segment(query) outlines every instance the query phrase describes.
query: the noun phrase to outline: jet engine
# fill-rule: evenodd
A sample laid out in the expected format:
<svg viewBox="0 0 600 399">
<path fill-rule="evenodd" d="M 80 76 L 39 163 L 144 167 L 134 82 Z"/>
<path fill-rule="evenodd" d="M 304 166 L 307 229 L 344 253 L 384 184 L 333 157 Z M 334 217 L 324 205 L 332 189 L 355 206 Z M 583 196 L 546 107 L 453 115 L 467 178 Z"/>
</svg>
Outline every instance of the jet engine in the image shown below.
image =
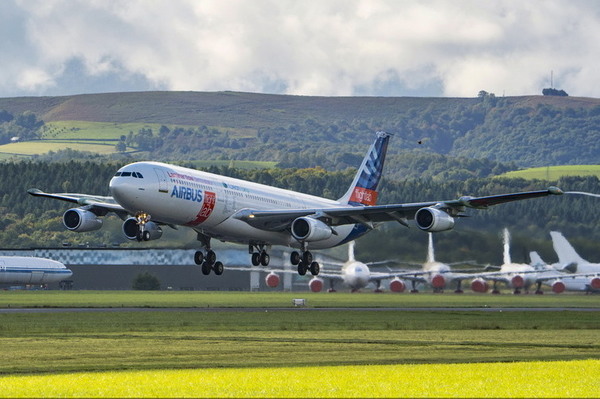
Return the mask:
<svg viewBox="0 0 600 399">
<path fill-rule="evenodd" d="M 600 277 L 595 277 L 591 279 L 590 284 L 590 285 L 592 288 L 597 290 L 600 289 Z"/>
<path fill-rule="evenodd" d="M 432 287 L 436 289 L 442 289 L 445 287 L 446 283 L 446 279 L 441 274 L 437 274 L 432 277 L 431 282 Z"/>
<path fill-rule="evenodd" d="M 453 228 L 455 222 L 454 218 L 444 211 L 430 207 L 418 209 L 415 215 L 415 220 L 417 225 L 421 230 L 429 232 L 439 232 L 449 230 Z"/>
<path fill-rule="evenodd" d="M 299 241 L 318 241 L 328 239 L 333 234 L 330 226 L 316 219 L 308 217 L 299 217 L 292 222 L 291 229 L 292 236 Z"/>
<path fill-rule="evenodd" d="M 323 286 L 323 280 L 317 277 L 314 277 L 314 278 L 310 280 L 309 285 L 310 290 L 313 292 L 319 292 L 322 290 Z"/>
<path fill-rule="evenodd" d="M 268 287 L 272 288 L 276 288 L 278 285 L 280 281 L 280 277 L 276 273 L 272 272 L 265 277 L 265 282 Z"/>
<path fill-rule="evenodd" d="M 515 275 L 511 280 L 511 286 L 514 288 L 523 288 L 525 285 L 525 279 L 520 275 Z"/>
<path fill-rule="evenodd" d="M 559 279 L 551 284 L 551 288 L 554 293 L 558 294 L 564 292 L 566 288 L 565 284 L 561 281 Z"/>
<path fill-rule="evenodd" d="M 97 217 L 97 215 L 90 211 L 79 208 L 74 208 L 66 211 L 63 215 L 63 225 L 69 230 L 79 232 L 86 232 L 98 230 L 102 227 L 103 221 Z"/>
<path fill-rule="evenodd" d="M 489 288 L 489 284 L 482 278 L 477 278 L 471 281 L 471 288 L 473 292 L 483 293 L 487 292 Z"/>
<path fill-rule="evenodd" d="M 148 241 L 158 239 L 162 236 L 162 229 L 155 223 L 150 221 L 145 224 L 143 233 L 140 238 L 145 241 Z M 138 239 L 138 235 L 139 227 L 135 218 L 129 218 L 123 223 L 122 228 L 124 235 L 130 240 L 134 240 Z"/>
<path fill-rule="evenodd" d="M 389 287 L 390 291 L 400 293 L 405 291 L 406 285 L 403 280 L 402 280 L 397 277 L 396 277 L 389 283 Z"/>
</svg>

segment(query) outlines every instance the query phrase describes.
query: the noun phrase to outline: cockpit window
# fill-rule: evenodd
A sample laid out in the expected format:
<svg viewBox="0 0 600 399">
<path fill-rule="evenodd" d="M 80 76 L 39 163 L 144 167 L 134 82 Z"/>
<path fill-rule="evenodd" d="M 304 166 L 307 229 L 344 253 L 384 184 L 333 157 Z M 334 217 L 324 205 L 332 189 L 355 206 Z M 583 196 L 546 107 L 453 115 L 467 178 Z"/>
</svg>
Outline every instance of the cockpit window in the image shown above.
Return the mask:
<svg viewBox="0 0 600 399">
<path fill-rule="evenodd" d="M 135 178 L 143 178 L 143 175 L 139 172 L 128 172 L 125 171 L 121 172 L 116 172 L 115 177 L 131 177 L 131 176 Z"/>
</svg>

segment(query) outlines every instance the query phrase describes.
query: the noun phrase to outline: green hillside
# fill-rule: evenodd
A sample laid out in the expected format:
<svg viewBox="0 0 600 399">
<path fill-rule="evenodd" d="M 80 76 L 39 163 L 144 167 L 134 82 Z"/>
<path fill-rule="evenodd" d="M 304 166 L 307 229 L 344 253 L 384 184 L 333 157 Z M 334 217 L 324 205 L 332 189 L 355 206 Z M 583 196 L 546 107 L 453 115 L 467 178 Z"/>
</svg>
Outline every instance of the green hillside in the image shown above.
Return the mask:
<svg viewBox="0 0 600 399">
<path fill-rule="evenodd" d="M 0 147 L 0 159 L 14 155 L 26 157 L 45 149 L 55 151 L 60 148 L 92 152 L 115 159 L 121 156 L 179 162 L 230 161 L 267 162 L 285 167 L 323 167 L 330 170 L 340 170 L 357 165 L 366 147 L 371 143 L 374 131 L 382 129 L 395 134 L 389 148 L 390 157 L 398 160 L 394 168 L 400 170 L 398 176 L 412 176 L 404 165 L 405 159 L 419 170 L 419 175 L 461 179 L 472 176 L 489 176 L 513 169 L 549 165 L 597 164 L 600 151 L 600 99 L 544 96 L 498 97 L 488 93 L 472 98 L 350 97 L 315 97 L 226 92 L 140 92 L 136 93 L 113 93 L 55 97 L 0 98 L 0 146 L 19 136 L 22 143 L 15 147 Z M 458 164 L 468 164 L 459 174 L 453 173 Z M 44 144 L 26 145 L 40 139 Z"/>
</svg>

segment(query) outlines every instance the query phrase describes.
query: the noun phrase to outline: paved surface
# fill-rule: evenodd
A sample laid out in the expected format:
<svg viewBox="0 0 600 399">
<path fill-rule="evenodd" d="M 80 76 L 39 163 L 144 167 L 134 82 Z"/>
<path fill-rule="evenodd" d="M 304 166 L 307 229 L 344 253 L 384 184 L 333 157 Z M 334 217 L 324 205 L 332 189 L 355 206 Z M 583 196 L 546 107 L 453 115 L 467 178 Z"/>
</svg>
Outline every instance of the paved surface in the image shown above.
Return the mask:
<svg viewBox="0 0 600 399">
<path fill-rule="evenodd" d="M 270 312 L 293 311 L 301 312 L 314 311 L 324 312 L 341 311 L 362 311 L 377 312 L 384 311 L 413 312 L 563 312 L 567 311 L 588 312 L 600 312 L 600 308 L 535 307 L 536 308 L 526 307 L 499 307 L 495 308 L 489 307 L 423 307 L 401 308 L 321 308 L 302 307 L 270 308 L 263 307 L 259 308 L 213 308 L 209 307 L 201 308 L 157 308 L 135 307 L 116 307 L 114 308 L 4 308 L 0 309 L 0 314 L 21 313 L 57 313 L 80 312 L 194 312 Z"/>
</svg>

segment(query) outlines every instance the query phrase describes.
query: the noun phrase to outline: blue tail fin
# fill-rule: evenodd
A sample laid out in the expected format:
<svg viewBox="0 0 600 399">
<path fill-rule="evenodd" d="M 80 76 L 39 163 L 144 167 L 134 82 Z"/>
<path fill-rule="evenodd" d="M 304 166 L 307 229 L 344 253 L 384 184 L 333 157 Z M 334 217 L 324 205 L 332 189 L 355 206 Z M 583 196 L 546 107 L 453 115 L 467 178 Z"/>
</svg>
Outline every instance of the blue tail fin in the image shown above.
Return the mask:
<svg viewBox="0 0 600 399">
<path fill-rule="evenodd" d="M 344 196 L 339 199 L 339 202 L 352 205 L 376 205 L 378 193 L 377 187 L 381 178 L 383 167 L 388 145 L 390 134 L 382 131 L 376 132 L 376 139 L 370 148 L 363 161 L 350 187 Z"/>
</svg>

